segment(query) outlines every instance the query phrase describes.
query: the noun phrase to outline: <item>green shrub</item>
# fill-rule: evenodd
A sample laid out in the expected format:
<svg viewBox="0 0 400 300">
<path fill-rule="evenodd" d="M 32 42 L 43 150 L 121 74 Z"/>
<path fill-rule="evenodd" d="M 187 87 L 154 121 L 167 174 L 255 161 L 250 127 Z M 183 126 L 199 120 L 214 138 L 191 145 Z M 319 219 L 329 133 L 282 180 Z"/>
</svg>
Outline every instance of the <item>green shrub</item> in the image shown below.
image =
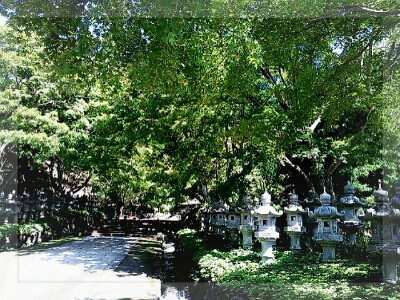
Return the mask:
<svg viewBox="0 0 400 300">
<path fill-rule="evenodd" d="M 328 263 L 321 263 L 322 253 L 314 252 L 303 255 L 296 255 L 288 251 L 274 251 L 276 261 L 267 265 L 261 262 L 261 255 L 252 251 L 240 249 L 229 249 L 223 238 L 188 229 L 178 232 L 178 236 L 181 250 L 186 251 L 195 263 L 194 277 L 196 281 L 203 280 L 217 282 L 229 297 L 239 295 L 248 299 L 352 299 L 381 298 L 393 299 L 400 298 L 400 289 L 389 284 L 379 283 L 381 275 L 381 269 L 379 257 L 375 257 L 366 252 L 361 259 L 348 258 L 344 255 L 340 256 L 336 261 Z M 364 253 L 365 240 L 357 246 L 358 253 Z M 350 252 L 350 248 L 342 250 Z"/>
<path fill-rule="evenodd" d="M 5 224 L 0 226 L 0 238 L 3 238 L 9 236 L 14 235 L 18 233 L 18 224 Z"/>
</svg>

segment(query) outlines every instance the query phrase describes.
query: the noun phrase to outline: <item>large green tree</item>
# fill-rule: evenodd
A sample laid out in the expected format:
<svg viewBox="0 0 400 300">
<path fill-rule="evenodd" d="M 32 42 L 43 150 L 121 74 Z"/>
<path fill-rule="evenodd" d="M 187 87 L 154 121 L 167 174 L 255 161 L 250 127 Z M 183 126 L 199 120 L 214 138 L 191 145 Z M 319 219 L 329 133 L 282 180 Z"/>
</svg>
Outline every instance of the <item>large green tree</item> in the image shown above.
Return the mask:
<svg viewBox="0 0 400 300">
<path fill-rule="evenodd" d="M 310 5 L 291 1 L 283 3 L 251 4 L 246 1 L 229 4 L 222 1 L 210 1 L 211 9 L 190 4 L 137 3 L 129 5 L 113 1 L 81 2 L 74 10 L 68 9 L 69 1 L 60 1 L 56 10 L 53 2 L 32 6 L 33 1 L 20 1 L 17 6 L 6 2 L 3 7 L 10 18 L 10 26 L 28 35 L 33 33 L 43 46 L 40 62 L 50 62 L 57 104 L 40 110 L 35 103 L 31 108 L 40 111 L 39 120 L 51 112 L 56 112 L 57 124 L 67 131 L 56 154 L 40 150 L 42 157 L 56 157 L 68 171 L 80 174 L 82 170 L 96 170 L 97 186 L 105 191 L 111 191 L 120 200 L 152 202 L 156 206 L 163 201 L 177 203 L 188 197 L 239 201 L 245 193 L 256 196 L 267 186 L 276 197 L 281 197 L 286 188 L 297 188 L 303 195 L 309 187 L 321 192 L 324 186 L 333 194 L 350 178 L 360 191 L 368 191 L 368 177 L 384 168 L 390 184 L 393 180 L 394 161 L 388 165 L 384 159 L 397 156 L 397 150 L 382 140 L 387 131 L 395 135 L 395 117 L 387 118 L 388 110 L 382 111 L 389 96 L 391 104 L 396 102 L 396 85 L 385 86 L 394 75 L 384 71 L 396 64 L 399 53 L 397 36 L 399 16 L 397 5 L 388 1 L 374 1 L 370 3 L 335 1 L 322 5 L 316 2 L 310 11 Z M 54 18 L 62 10 L 68 18 Z M 28 134 L 33 130 L 30 126 L 22 129 Z M 164 18 L 141 18 L 160 15 Z"/>
</svg>

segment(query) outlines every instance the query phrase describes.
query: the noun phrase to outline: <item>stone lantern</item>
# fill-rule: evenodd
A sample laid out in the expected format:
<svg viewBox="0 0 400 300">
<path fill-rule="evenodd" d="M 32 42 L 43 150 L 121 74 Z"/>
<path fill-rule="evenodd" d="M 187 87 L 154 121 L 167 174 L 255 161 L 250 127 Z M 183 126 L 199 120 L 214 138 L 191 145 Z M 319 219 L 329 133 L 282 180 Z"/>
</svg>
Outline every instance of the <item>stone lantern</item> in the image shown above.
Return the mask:
<svg viewBox="0 0 400 300">
<path fill-rule="evenodd" d="M 317 221 L 314 216 L 314 212 L 316 207 L 320 207 L 321 203 L 317 194 L 314 189 L 310 189 L 312 190 L 309 190 L 306 199 L 303 200 L 303 207 L 305 207 L 306 215 L 305 224 L 306 222 L 306 231 L 311 233 L 312 236 L 315 236 L 317 233 L 317 225 L 318 225 Z"/>
<path fill-rule="evenodd" d="M 363 207 L 365 206 L 365 201 L 360 201 L 359 198 L 354 195 L 354 187 L 349 181 L 344 188 L 344 196 L 339 200 L 338 207 L 341 212 L 344 213 L 344 220 L 339 225 L 346 234 L 346 242 L 349 244 L 356 244 L 356 237 L 359 230 L 363 227 L 363 223 L 357 218 L 364 215 Z"/>
<path fill-rule="evenodd" d="M 399 179 L 394 183 L 395 193 L 396 193 L 394 197 L 391 200 L 391 205 L 396 208 L 400 208 L 400 179 Z"/>
<path fill-rule="evenodd" d="M 226 217 L 226 207 L 221 203 L 223 202 L 219 201 L 217 202 L 216 202 L 211 210 L 211 219 L 212 233 L 220 235 L 225 235 Z"/>
<path fill-rule="evenodd" d="M 289 194 L 289 205 L 284 208 L 284 212 L 287 216 L 287 225 L 284 229 L 290 237 L 290 248 L 293 253 L 299 254 L 301 250 L 300 245 L 300 238 L 302 234 L 307 230 L 303 225 L 303 216 L 306 212 L 299 203 L 298 199 L 298 195 L 293 192 Z"/>
<path fill-rule="evenodd" d="M 45 217 L 46 209 L 46 203 L 47 201 L 45 193 L 42 188 L 41 190 L 37 192 L 38 198 L 37 206 L 38 214 L 38 218 L 43 218 Z"/>
<path fill-rule="evenodd" d="M 25 217 L 24 221 L 34 220 L 33 219 L 33 211 L 32 213 L 33 203 L 32 198 L 29 193 L 23 193 L 25 194 L 24 201 L 24 213 Z"/>
<path fill-rule="evenodd" d="M 210 230 L 210 226 L 211 218 L 210 210 L 204 207 L 200 209 L 201 217 L 201 230 L 207 232 L 211 231 Z"/>
<path fill-rule="evenodd" d="M 4 192 L 1 192 L 0 195 L 0 222 L 4 223 L 5 221 L 6 204 L 6 200 L 4 196 Z"/>
<path fill-rule="evenodd" d="M 278 238 L 279 238 L 279 234 L 276 229 L 276 218 L 282 215 L 284 213 L 281 211 L 276 211 L 272 204 L 271 200 L 271 196 L 266 190 L 261 199 L 261 206 L 254 208 L 254 214 L 258 219 L 258 230 L 255 234 L 255 237 L 261 242 L 262 248 L 262 261 L 268 264 L 269 263 L 273 262 L 274 258 L 273 250 L 273 246 Z"/>
<path fill-rule="evenodd" d="M 14 199 L 15 191 L 11 192 L 13 193 L 9 193 L 6 201 L 5 208 L 5 215 L 4 224 L 10 223 L 9 222 L 10 215 L 11 216 L 17 215 L 16 208 L 16 203 Z M 16 222 L 17 224 L 17 221 Z"/>
<path fill-rule="evenodd" d="M 230 237 L 233 241 L 237 241 L 239 238 L 239 233 L 238 231 L 240 223 L 240 213 L 237 207 L 234 203 L 230 203 L 229 208 L 227 211 L 226 229 L 229 233 Z"/>
<path fill-rule="evenodd" d="M 252 237 L 255 229 L 254 224 L 254 219 L 252 213 L 254 213 L 252 205 L 250 203 L 250 199 L 247 195 L 245 198 L 245 203 L 243 207 L 241 207 L 241 210 L 239 230 L 242 234 L 243 240 L 242 239 L 242 244 L 244 249 L 251 249 L 253 245 L 253 242 Z"/>
<path fill-rule="evenodd" d="M 17 217 L 17 222 L 19 223 L 23 222 L 24 218 L 24 204 L 23 199 L 20 195 L 17 199 L 17 210 L 18 214 Z"/>
<path fill-rule="evenodd" d="M 337 243 L 343 241 L 343 237 L 338 232 L 338 217 L 344 217 L 344 214 L 338 212 L 336 208 L 331 205 L 331 197 L 324 189 L 324 193 L 320 195 L 320 201 L 322 206 L 316 208 L 313 215 L 316 219 L 318 224 L 317 233 L 313 238 L 317 242 L 322 245 L 323 251 L 323 262 L 335 260 L 335 247 Z"/>
<path fill-rule="evenodd" d="M 376 205 L 372 208 L 368 209 L 362 219 L 371 221 L 372 239 L 372 244 L 369 246 L 368 251 L 382 254 L 382 280 L 391 283 L 396 283 L 397 279 L 397 264 L 399 260 L 400 251 L 400 247 L 396 245 L 398 230 L 398 223 L 400 219 L 400 210 L 391 206 L 389 202 L 388 192 L 382 189 L 380 181 L 379 182 L 379 187 L 373 194 Z"/>
<path fill-rule="evenodd" d="M 394 208 L 399 209 L 400 209 L 400 179 L 398 179 L 394 184 L 395 191 L 395 195 L 394 196 L 391 200 L 391 204 Z M 394 235 L 394 241 L 395 239 L 397 243 L 400 243 L 400 222 L 397 222 L 397 235 L 398 236 Z M 398 221 L 400 221 L 399 219 Z"/>
<path fill-rule="evenodd" d="M 9 193 L 9 205 L 12 212 L 13 220 L 12 222 L 15 224 L 19 223 L 18 222 L 18 218 L 20 211 L 20 207 L 16 192 L 14 189 L 10 195 Z"/>
</svg>

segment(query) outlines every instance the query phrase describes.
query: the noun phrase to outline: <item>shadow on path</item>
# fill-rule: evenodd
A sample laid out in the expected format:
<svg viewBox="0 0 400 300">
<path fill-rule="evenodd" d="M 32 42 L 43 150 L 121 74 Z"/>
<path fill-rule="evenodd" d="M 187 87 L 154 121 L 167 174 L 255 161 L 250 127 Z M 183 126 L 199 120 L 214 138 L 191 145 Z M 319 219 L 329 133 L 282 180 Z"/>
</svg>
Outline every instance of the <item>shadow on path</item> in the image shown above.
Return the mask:
<svg viewBox="0 0 400 300">
<path fill-rule="evenodd" d="M 160 278 L 161 258 L 162 254 L 161 243 L 154 238 L 147 237 L 147 238 L 142 237 L 138 240 L 133 248 L 115 270 L 117 272 L 117 276 L 121 277 L 137 275 L 145 275 L 148 277 L 159 279 Z"/>
</svg>

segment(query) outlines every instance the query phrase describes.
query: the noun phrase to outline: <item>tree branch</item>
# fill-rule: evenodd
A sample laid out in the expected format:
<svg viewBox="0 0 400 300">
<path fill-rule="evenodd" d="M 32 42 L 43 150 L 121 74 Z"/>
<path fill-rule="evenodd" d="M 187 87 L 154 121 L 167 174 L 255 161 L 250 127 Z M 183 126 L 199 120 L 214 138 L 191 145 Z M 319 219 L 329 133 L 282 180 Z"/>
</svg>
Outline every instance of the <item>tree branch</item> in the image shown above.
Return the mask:
<svg viewBox="0 0 400 300">
<path fill-rule="evenodd" d="M 260 104 L 254 97 L 249 95 L 249 96 L 246 97 L 247 100 L 255 107 L 259 107 L 260 105 Z"/>
<path fill-rule="evenodd" d="M 306 182 L 307 185 L 309 189 L 314 189 L 314 185 L 313 184 L 307 175 L 300 167 L 300 166 L 293 164 L 285 154 L 283 157 L 284 162 L 291 167 L 297 171 L 303 178 Z"/>
<path fill-rule="evenodd" d="M 321 116 L 319 116 L 313 123 L 310 127 L 308 127 L 312 133 L 313 132 L 314 132 L 316 128 L 321 121 Z"/>
<path fill-rule="evenodd" d="M 269 67 L 264 67 L 266 68 L 261 68 L 261 72 L 264 77 L 269 80 L 275 85 L 277 84 L 275 79 L 273 77 L 268 68 Z"/>
<path fill-rule="evenodd" d="M 373 16 L 395 16 L 400 15 L 400 10 L 398 9 L 389 11 L 377 10 L 362 6 L 358 5 L 349 5 L 338 8 L 347 12 L 357 12 Z"/>
<path fill-rule="evenodd" d="M 329 175 L 330 177 L 333 173 L 340 165 L 344 160 L 344 158 L 339 158 L 339 159 L 332 163 L 325 172 L 324 174 L 325 180 Z"/>
<path fill-rule="evenodd" d="M 76 187 L 75 189 L 71 190 L 71 194 L 72 192 L 73 194 L 78 192 L 84 188 L 89 182 L 91 178 L 91 175 L 90 172 L 86 179 L 81 185 Z"/>
<path fill-rule="evenodd" d="M 284 84 L 287 89 L 288 87 L 288 86 L 286 82 L 283 77 L 282 72 L 282 70 L 280 66 L 278 69 L 279 70 L 279 74 L 283 83 Z"/>
<path fill-rule="evenodd" d="M 261 68 L 261 72 L 263 76 L 267 79 L 275 86 L 277 85 L 277 83 L 275 79 L 273 77 L 268 68 L 269 67 L 264 67 L 266 68 Z M 275 93 L 276 96 L 281 107 L 284 111 L 286 111 L 290 109 L 290 106 L 282 99 L 282 95 L 278 94 L 280 93 Z"/>
</svg>

